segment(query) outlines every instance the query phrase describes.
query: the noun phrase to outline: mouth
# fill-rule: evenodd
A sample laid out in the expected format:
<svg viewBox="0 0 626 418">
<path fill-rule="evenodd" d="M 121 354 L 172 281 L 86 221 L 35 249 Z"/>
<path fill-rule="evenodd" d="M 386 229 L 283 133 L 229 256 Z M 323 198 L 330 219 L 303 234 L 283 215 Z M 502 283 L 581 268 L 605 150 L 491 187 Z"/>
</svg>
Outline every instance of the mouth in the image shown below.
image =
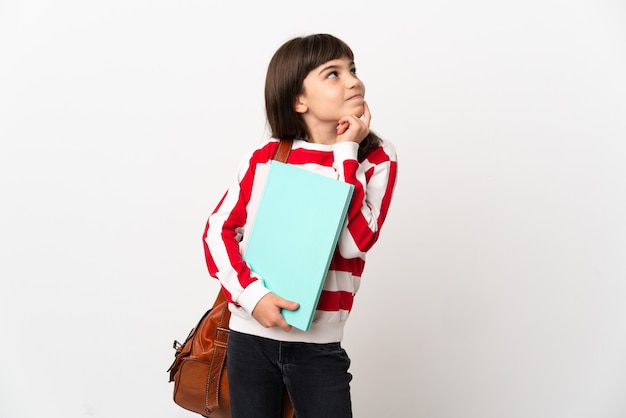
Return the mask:
<svg viewBox="0 0 626 418">
<path fill-rule="evenodd" d="M 363 100 L 363 95 L 361 94 L 356 94 L 352 96 L 347 100 Z"/>
</svg>

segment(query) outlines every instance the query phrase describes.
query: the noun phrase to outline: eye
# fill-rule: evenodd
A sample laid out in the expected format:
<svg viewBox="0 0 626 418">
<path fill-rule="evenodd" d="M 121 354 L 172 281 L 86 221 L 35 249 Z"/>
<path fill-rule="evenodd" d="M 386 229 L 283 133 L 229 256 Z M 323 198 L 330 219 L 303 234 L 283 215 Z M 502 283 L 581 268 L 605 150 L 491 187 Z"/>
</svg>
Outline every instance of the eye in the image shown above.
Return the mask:
<svg viewBox="0 0 626 418">
<path fill-rule="evenodd" d="M 351 68 L 350 72 L 352 73 L 350 74 L 356 75 L 357 73 L 356 67 L 352 67 L 354 68 Z"/>
<path fill-rule="evenodd" d="M 336 78 L 338 76 L 338 72 L 336 71 L 330 71 L 332 72 L 328 73 L 327 78 Z"/>
</svg>

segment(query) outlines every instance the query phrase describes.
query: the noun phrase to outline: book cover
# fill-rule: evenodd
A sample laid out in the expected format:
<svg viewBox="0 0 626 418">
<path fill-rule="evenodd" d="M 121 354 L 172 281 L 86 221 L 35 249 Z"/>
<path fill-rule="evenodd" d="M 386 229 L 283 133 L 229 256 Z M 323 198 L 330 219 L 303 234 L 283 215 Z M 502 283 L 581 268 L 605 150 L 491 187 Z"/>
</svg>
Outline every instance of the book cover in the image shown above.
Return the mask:
<svg viewBox="0 0 626 418">
<path fill-rule="evenodd" d="M 301 306 L 295 311 L 283 310 L 282 314 L 290 325 L 305 331 L 310 328 L 332 256 L 345 220 L 353 189 L 353 185 L 274 160 L 270 166 L 243 253 L 243 257 L 250 267 L 263 281 L 265 286 L 280 297 L 297 302 Z"/>
</svg>

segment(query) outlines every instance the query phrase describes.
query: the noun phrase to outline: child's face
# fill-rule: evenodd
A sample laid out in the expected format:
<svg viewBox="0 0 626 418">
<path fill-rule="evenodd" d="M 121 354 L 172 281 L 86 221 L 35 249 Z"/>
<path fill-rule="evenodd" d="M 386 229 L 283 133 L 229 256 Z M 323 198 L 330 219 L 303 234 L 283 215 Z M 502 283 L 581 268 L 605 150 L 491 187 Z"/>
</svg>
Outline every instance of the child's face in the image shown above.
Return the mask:
<svg viewBox="0 0 626 418">
<path fill-rule="evenodd" d="M 296 111 L 305 115 L 306 124 L 321 123 L 336 124 L 341 117 L 348 115 L 362 116 L 364 111 L 364 104 L 365 86 L 357 77 L 354 63 L 347 58 L 342 58 L 329 61 L 310 71 L 304 80 L 304 91 L 296 101 Z"/>
</svg>

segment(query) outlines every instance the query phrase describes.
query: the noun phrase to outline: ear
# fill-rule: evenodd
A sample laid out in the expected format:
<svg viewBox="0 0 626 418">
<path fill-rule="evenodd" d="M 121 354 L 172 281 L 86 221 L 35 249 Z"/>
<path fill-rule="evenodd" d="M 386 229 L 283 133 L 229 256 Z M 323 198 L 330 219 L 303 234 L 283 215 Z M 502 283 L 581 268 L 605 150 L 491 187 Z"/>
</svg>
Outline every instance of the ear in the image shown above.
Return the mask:
<svg viewBox="0 0 626 418">
<path fill-rule="evenodd" d="M 301 113 L 302 114 L 307 112 L 308 111 L 308 107 L 306 103 L 306 101 L 302 96 L 298 96 L 295 100 L 294 105 L 294 109 L 297 113 Z"/>
</svg>

